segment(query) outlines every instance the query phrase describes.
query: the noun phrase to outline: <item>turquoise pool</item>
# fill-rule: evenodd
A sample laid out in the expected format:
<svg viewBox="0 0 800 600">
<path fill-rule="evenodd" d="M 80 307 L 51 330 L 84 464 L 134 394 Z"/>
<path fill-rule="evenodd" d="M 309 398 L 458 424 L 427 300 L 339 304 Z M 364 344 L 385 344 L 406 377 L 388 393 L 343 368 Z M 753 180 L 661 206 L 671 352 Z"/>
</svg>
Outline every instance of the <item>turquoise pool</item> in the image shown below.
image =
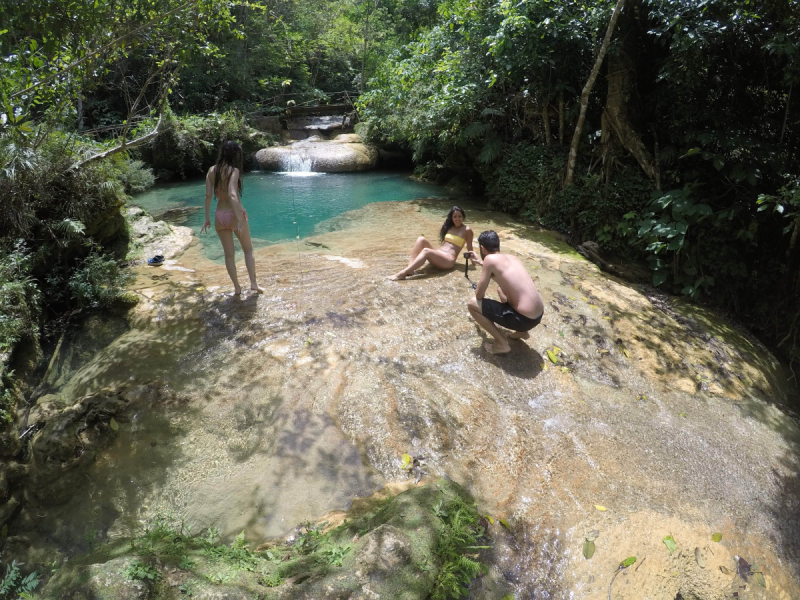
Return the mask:
<svg viewBox="0 0 800 600">
<path fill-rule="evenodd" d="M 340 174 L 255 172 L 244 174 L 242 202 L 248 214 L 251 235 L 257 247 L 310 235 L 317 224 L 344 212 L 360 208 L 371 202 L 409 200 L 423 197 L 447 195 L 446 188 L 416 181 L 405 174 L 394 172 L 373 172 Z M 190 227 L 199 235 L 204 219 L 203 207 L 205 190 L 205 180 L 195 180 L 161 185 L 134 197 L 133 203 L 158 216 L 171 209 L 190 207 L 202 207 L 199 211 L 192 213 L 182 225 Z M 201 236 L 207 255 L 214 260 L 222 259 L 222 250 L 212 230 L 211 236 Z M 214 200 L 211 209 L 213 223 Z"/>
</svg>

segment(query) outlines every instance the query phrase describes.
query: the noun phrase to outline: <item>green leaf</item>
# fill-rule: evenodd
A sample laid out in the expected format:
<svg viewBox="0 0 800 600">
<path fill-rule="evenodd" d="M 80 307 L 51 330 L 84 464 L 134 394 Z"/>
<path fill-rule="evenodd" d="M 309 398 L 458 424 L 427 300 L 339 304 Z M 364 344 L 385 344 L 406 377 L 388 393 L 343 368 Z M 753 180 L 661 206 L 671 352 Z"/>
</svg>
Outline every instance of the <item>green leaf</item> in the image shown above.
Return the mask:
<svg viewBox="0 0 800 600">
<path fill-rule="evenodd" d="M 489 522 L 489 523 L 493 525 L 495 522 L 492 516 L 487 514 L 485 517 Z"/>
<path fill-rule="evenodd" d="M 109 422 L 109 424 L 112 430 L 114 431 L 118 431 L 119 427 L 119 426 L 115 419 L 113 418 L 111 418 Z"/>
<path fill-rule="evenodd" d="M 511 528 L 510 525 L 506 519 L 501 518 L 500 520 L 499 518 L 499 523 L 504 527 L 510 532 L 511 532 Z"/>
<path fill-rule="evenodd" d="M 591 559 L 595 551 L 595 544 L 593 540 L 585 539 L 583 546 L 583 554 L 586 559 Z"/>
<path fill-rule="evenodd" d="M 638 557 L 632 556 L 631 556 L 622 561 L 619 568 L 626 568 L 632 565 L 636 562 L 637 558 Z"/>
<path fill-rule="evenodd" d="M 669 535 L 662 540 L 668 549 L 671 555 L 677 548 L 677 546 L 674 540 L 673 536 Z"/>
<path fill-rule="evenodd" d="M 553 364 L 557 364 L 558 360 L 558 359 L 555 353 L 551 350 L 547 350 L 547 355 L 549 359 Z"/>
<path fill-rule="evenodd" d="M 654 272 L 653 277 L 653 285 L 658 286 L 664 283 L 667 279 L 668 275 L 668 271 L 666 269 L 660 270 Z"/>
<path fill-rule="evenodd" d="M 711 538 L 713 542 L 719 543 L 722 539 L 723 537 L 721 533 L 717 532 L 712 534 Z"/>
<path fill-rule="evenodd" d="M 709 205 L 705 204 L 697 204 L 696 207 L 698 213 L 702 216 L 709 216 L 713 215 L 713 211 Z"/>
<path fill-rule="evenodd" d="M 410 469 L 413 462 L 413 460 L 411 456 L 407 454 L 403 454 L 402 456 L 401 467 L 403 469 Z"/>
</svg>

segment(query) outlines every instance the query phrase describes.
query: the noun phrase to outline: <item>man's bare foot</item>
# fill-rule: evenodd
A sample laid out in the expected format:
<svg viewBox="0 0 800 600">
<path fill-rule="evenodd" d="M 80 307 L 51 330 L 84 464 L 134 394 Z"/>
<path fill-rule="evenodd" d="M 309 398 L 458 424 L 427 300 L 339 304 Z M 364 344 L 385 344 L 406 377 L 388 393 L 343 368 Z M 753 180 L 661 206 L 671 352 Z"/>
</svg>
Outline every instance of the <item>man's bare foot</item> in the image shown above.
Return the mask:
<svg viewBox="0 0 800 600">
<path fill-rule="evenodd" d="M 483 345 L 484 349 L 488 352 L 492 354 L 503 354 L 507 353 L 511 351 L 511 346 L 507 344 L 501 344 L 497 341 L 491 344 L 487 342 Z"/>
<path fill-rule="evenodd" d="M 388 279 L 392 281 L 404 280 L 407 276 L 407 274 L 403 271 L 401 271 L 387 278 Z"/>
<path fill-rule="evenodd" d="M 265 291 L 264 289 L 256 284 L 251 284 L 251 291 L 253 291 L 259 294 L 263 294 Z"/>
<path fill-rule="evenodd" d="M 530 338 L 530 334 L 526 331 L 527 332 L 513 332 L 507 336 L 511 339 L 528 339 Z"/>
<path fill-rule="evenodd" d="M 235 287 L 234 296 L 238 296 L 241 295 L 241 288 L 239 285 L 235 285 Z"/>
</svg>

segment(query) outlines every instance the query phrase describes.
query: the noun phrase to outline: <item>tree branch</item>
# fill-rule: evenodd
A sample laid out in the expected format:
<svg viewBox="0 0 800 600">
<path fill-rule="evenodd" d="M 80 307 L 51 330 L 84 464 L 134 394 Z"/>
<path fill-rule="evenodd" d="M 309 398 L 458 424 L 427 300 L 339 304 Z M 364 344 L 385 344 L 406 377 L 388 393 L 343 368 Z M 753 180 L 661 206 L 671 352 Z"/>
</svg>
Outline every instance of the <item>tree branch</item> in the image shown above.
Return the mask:
<svg viewBox="0 0 800 600">
<path fill-rule="evenodd" d="M 129 142 L 124 141 L 119 145 L 102 153 L 96 154 L 73 165 L 68 171 L 75 171 L 91 163 L 101 160 L 118 153 L 143 144 L 157 136 L 160 132 L 160 128 L 163 118 L 163 112 L 159 116 L 158 121 L 152 131 L 144 135 Z"/>
<path fill-rule="evenodd" d="M 139 33 L 149 28 L 155 24 L 198 2 L 200 0 L 190 0 L 172 10 L 153 18 L 143 25 L 131 31 L 126 33 L 91 53 L 74 62 L 66 67 L 38 82 L 18 92 L 11 94 L 8 98 L 13 99 L 17 97 L 30 92 L 37 88 L 50 82 L 68 72 L 92 58 L 98 56 L 106 51 L 126 38 Z"/>
</svg>

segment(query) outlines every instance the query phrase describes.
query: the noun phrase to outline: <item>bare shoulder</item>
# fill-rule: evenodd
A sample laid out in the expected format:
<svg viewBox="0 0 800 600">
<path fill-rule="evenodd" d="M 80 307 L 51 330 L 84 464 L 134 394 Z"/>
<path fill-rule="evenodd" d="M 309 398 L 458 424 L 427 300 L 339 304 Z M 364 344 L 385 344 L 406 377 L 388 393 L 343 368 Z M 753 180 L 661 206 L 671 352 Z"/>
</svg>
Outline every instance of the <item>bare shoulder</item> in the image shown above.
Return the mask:
<svg viewBox="0 0 800 600">
<path fill-rule="evenodd" d="M 498 254 L 488 254 L 483 260 L 484 266 L 496 266 L 502 262 L 502 255 Z"/>
</svg>

